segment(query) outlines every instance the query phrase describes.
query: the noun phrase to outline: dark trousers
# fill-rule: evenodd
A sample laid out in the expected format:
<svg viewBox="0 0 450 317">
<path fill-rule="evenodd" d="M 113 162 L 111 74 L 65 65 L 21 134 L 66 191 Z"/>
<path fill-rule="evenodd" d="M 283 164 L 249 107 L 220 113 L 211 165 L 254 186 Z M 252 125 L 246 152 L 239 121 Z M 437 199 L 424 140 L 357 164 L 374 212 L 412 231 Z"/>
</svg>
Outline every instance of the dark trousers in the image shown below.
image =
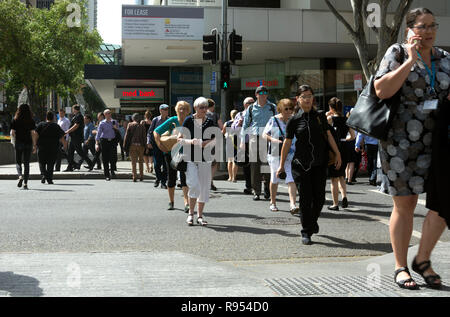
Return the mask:
<svg viewBox="0 0 450 317">
<path fill-rule="evenodd" d="M 67 153 L 64 149 L 61 143 L 58 148 L 56 161 L 55 164 L 55 170 L 59 171 L 61 167 L 61 162 L 62 158 L 68 158 Z"/>
<path fill-rule="evenodd" d="M 27 184 L 29 177 L 30 167 L 30 163 L 32 148 L 32 144 L 28 144 L 20 143 L 16 142 L 15 147 L 16 168 L 18 173 L 19 177 L 23 177 L 25 185 L 26 184 Z M 22 176 L 22 163 L 24 166 L 24 173 Z"/>
<path fill-rule="evenodd" d="M 167 180 L 167 165 L 164 158 L 164 153 L 155 145 L 153 145 L 154 168 L 155 170 L 156 180 L 161 182 L 162 184 L 166 184 Z"/>
<path fill-rule="evenodd" d="M 113 171 L 114 171 L 112 164 L 113 157 L 113 153 L 117 146 L 116 142 L 114 142 L 114 140 L 102 139 L 104 138 L 100 139 L 100 145 L 102 153 L 102 157 L 104 172 L 104 174 L 106 178 L 110 178 L 110 168 L 112 172 Z M 116 158 L 117 156 L 117 150 L 116 152 Z"/>
<path fill-rule="evenodd" d="M 243 167 L 243 171 L 245 180 L 245 185 L 246 189 L 252 189 L 252 177 L 250 165 L 246 165 L 248 166 Z M 249 153 L 249 145 L 250 144 L 246 143 L 245 148 L 245 156 L 248 157 Z"/>
<path fill-rule="evenodd" d="M 368 174 L 369 172 L 370 181 L 375 181 L 376 183 L 377 177 L 377 161 L 378 149 L 378 145 L 365 144 L 365 150 L 367 154 L 368 160 Z"/>
<path fill-rule="evenodd" d="M 39 165 L 41 176 L 45 177 L 48 181 L 52 181 L 53 179 L 53 175 L 55 162 L 58 154 L 59 148 L 40 147 L 38 150 L 38 155 Z"/>
<path fill-rule="evenodd" d="M 299 176 L 298 178 L 299 182 L 297 185 L 299 193 L 300 216 L 303 229 L 301 230 L 302 234 L 307 234 L 310 236 L 319 230 L 318 219 L 320 217 L 321 211 L 325 202 L 325 193 L 327 173 L 327 166 L 318 166 L 316 167 L 312 167 L 307 173 L 300 168 L 298 172 Z"/>
<path fill-rule="evenodd" d="M 261 189 L 262 181 L 264 181 L 264 190 L 268 191 L 269 187 L 269 183 L 267 175 L 261 173 L 261 164 L 262 166 L 260 151 L 260 147 L 267 147 L 267 141 L 263 139 L 256 136 L 250 136 L 249 145 L 250 157 L 251 181 L 252 187 L 254 191 L 254 194 L 259 195 L 261 194 Z M 252 162 L 256 158 L 256 162 Z"/>
<path fill-rule="evenodd" d="M 90 151 L 93 156 L 93 165 L 95 165 L 95 164 L 99 167 L 101 167 L 100 155 L 95 149 L 95 139 L 91 138 L 89 138 L 87 144 L 83 142 L 83 150 L 86 156 L 88 156 L 88 152 Z"/>
<path fill-rule="evenodd" d="M 82 140 L 80 139 L 71 138 L 68 149 L 68 169 L 72 169 L 77 166 L 79 166 L 84 162 L 82 161 L 86 161 L 89 166 L 92 166 L 92 162 L 83 150 L 82 145 Z M 81 157 L 81 161 L 77 164 L 74 160 L 74 158 L 75 150 L 80 157 Z"/>
<path fill-rule="evenodd" d="M 174 188 L 176 185 L 177 177 L 177 173 L 178 171 L 172 168 L 170 164 L 171 160 L 171 156 L 170 152 L 168 153 L 164 153 L 164 158 L 166 166 L 168 173 L 168 181 L 167 186 L 170 188 Z M 187 186 L 186 181 L 186 177 L 185 172 L 180 172 L 180 178 L 181 186 L 183 187 Z"/>
<path fill-rule="evenodd" d="M 113 142 L 112 144 L 111 161 L 111 170 L 113 171 L 117 171 L 117 164 L 118 158 L 117 147 L 118 143 L 117 142 Z"/>
</svg>

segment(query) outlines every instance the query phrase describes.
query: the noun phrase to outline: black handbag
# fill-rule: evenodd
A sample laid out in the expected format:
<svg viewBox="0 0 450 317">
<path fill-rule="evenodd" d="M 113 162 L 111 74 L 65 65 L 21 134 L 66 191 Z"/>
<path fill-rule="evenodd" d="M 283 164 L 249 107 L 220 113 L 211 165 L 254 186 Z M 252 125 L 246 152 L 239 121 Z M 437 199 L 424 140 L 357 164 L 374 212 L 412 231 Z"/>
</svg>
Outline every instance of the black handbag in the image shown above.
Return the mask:
<svg viewBox="0 0 450 317">
<path fill-rule="evenodd" d="M 388 99 L 383 100 L 378 98 L 375 92 L 374 85 L 375 77 L 373 74 L 359 97 L 356 104 L 347 121 L 347 126 L 357 131 L 380 140 L 387 140 L 389 131 L 392 125 L 393 120 L 400 104 L 401 88 L 395 95 Z M 403 63 L 405 54 L 403 47 L 401 50 L 401 62 Z"/>
</svg>

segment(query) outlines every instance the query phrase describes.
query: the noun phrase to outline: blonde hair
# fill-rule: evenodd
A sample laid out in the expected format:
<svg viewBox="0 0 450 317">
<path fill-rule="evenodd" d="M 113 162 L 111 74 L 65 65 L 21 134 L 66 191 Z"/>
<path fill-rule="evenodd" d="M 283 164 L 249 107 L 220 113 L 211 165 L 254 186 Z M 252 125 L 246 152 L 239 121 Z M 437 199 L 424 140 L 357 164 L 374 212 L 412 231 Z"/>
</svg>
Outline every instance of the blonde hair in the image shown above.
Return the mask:
<svg viewBox="0 0 450 317">
<path fill-rule="evenodd" d="M 191 107 L 189 103 L 185 101 L 178 101 L 175 107 L 175 110 L 178 115 L 179 109 L 181 107 L 183 107 L 188 110 L 187 114 L 190 114 L 191 112 Z"/>
<path fill-rule="evenodd" d="M 238 112 L 237 110 L 232 110 L 230 114 L 232 120 L 233 119 L 235 118 L 235 117 Z"/>
<path fill-rule="evenodd" d="M 277 105 L 277 112 L 280 113 L 281 113 L 285 106 L 290 107 L 293 109 L 294 109 L 294 104 L 291 99 L 285 98 L 279 101 Z"/>
</svg>

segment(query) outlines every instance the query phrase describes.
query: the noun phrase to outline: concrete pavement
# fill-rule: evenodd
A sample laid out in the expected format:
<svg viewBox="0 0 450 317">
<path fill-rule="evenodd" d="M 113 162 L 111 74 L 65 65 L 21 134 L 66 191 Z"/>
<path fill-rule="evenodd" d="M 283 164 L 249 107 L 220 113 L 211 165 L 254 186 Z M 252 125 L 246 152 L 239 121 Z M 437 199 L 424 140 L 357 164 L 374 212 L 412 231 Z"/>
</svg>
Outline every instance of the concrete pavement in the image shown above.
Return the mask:
<svg viewBox="0 0 450 317">
<path fill-rule="evenodd" d="M 222 190 L 212 201 L 216 210 L 207 210 L 211 228 L 194 228 L 195 232 L 183 224 L 185 214 L 173 213 L 167 219 L 151 218 L 148 208 L 116 218 L 123 210 L 123 206 L 113 211 L 101 210 L 95 215 L 91 210 L 79 211 L 75 217 L 72 210 L 65 212 L 49 212 L 48 216 L 57 227 L 51 227 L 43 217 L 50 198 L 57 194 L 66 200 L 73 188 L 83 198 L 93 188 L 100 188 L 106 182 L 86 183 L 82 186 L 74 181 L 61 179 L 102 177 L 101 172 L 86 172 L 59 173 L 59 186 L 54 193 L 43 190 L 49 188 L 34 181 L 27 197 L 15 189 L 0 195 L 0 216 L 4 221 L 1 232 L 3 242 L 0 251 L 0 296 L 106 296 L 205 297 L 214 296 L 237 297 L 287 297 L 292 296 L 343 297 L 376 296 L 446 297 L 450 295 L 450 244 L 447 231 L 433 253 L 433 268 L 442 276 L 444 288 L 438 291 L 423 287 L 418 291 L 401 290 L 393 282 L 393 254 L 387 251 L 388 247 L 377 235 L 386 235 L 385 212 L 390 206 L 376 205 L 364 198 L 356 188 L 351 190 L 354 199 L 358 198 L 361 202 L 352 202 L 348 213 L 324 213 L 321 223 L 322 232 L 313 237 L 314 245 L 303 247 L 293 226 L 279 224 L 267 229 L 260 221 L 273 219 L 259 212 L 252 213 L 256 205 L 241 203 L 240 210 L 225 214 L 223 207 L 241 201 L 242 196 L 237 196 L 242 187 L 233 192 L 225 188 L 228 182 L 218 182 Z M 153 224 L 157 233 L 137 235 L 138 239 L 164 238 L 164 233 L 175 238 L 171 243 L 183 245 L 165 249 L 162 241 L 147 242 L 135 239 L 130 230 L 134 228 L 139 234 Z M 142 184 L 145 188 L 140 189 L 127 182 L 108 183 L 109 189 L 125 197 L 130 193 L 151 188 L 151 184 Z M 338 219 L 346 222 L 355 229 L 355 235 L 341 235 L 331 224 Z M 0 166 L 0 179 L 16 179 L 14 166 Z M 119 162 L 118 177 L 131 178 L 128 162 Z M 33 218 L 28 214 L 36 200 L 41 202 L 40 218 Z M 156 191 L 155 209 L 162 210 L 166 200 L 157 205 L 166 195 L 164 191 Z M 420 235 L 420 225 L 416 225 L 412 243 L 417 245 Z M 64 239 L 66 234 L 70 244 L 63 241 L 46 244 L 45 238 Z M 410 248 L 408 264 L 412 260 L 418 249 L 416 245 Z M 104 223 L 104 229 L 86 225 L 97 220 Z M 15 227 L 14 212 L 24 219 L 19 227 Z M 358 240 L 357 232 L 365 232 L 372 236 Z M 167 222 L 180 222 L 181 227 L 166 227 Z M 208 239 L 220 240 L 224 243 L 206 245 Z M 32 173 L 39 180 L 37 165 L 32 165 Z M 182 241 L 183 237 L 195 245 L 191 248 Z M 273 258 L 260 256 L 269 251 L 273 252 Z M 88 246 L 95 237 L 104 240 Z M 422 284 L 423 280 L 414 273 L 417 283 Z M 113 239 L 118 233 L 123 242 Z M 87 243 L 78 248 L 75 243 Z M 326 250 L 328 255 L 322 254 L 320 250 Z M 121 200 L 113 200 L 114 206 Z M 144 223 L 142 229 L 137 222 Z M 364 210 L 368 205 L 370 213 Z M 266 205 L 261 201 L 257 206 Z M 69 207 L 73 201 L 67 201 Z M 115 219 L 107 223 L 108 218 Z M 374 222 L 379 217 L 380 223 Z"/>
</svg>

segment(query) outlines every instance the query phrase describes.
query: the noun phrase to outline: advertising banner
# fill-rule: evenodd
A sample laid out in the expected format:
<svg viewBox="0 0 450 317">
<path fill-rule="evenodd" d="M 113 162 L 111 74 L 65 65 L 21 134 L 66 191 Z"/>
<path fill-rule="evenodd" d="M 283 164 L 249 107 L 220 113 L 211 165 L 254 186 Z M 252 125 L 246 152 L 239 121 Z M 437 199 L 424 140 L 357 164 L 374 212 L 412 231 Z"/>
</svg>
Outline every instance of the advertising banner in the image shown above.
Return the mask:
<svg viewBox="0 0 450 317">
<path fill-rule="evenodd" d="M 204 28 L 204 9 L 199 7 L 185 7 L 185 8 L 165 6 L 144 6 L 122 5 L 122 39 L 138 39 L 161 40 L 203 40 Z"/>
</svg>

